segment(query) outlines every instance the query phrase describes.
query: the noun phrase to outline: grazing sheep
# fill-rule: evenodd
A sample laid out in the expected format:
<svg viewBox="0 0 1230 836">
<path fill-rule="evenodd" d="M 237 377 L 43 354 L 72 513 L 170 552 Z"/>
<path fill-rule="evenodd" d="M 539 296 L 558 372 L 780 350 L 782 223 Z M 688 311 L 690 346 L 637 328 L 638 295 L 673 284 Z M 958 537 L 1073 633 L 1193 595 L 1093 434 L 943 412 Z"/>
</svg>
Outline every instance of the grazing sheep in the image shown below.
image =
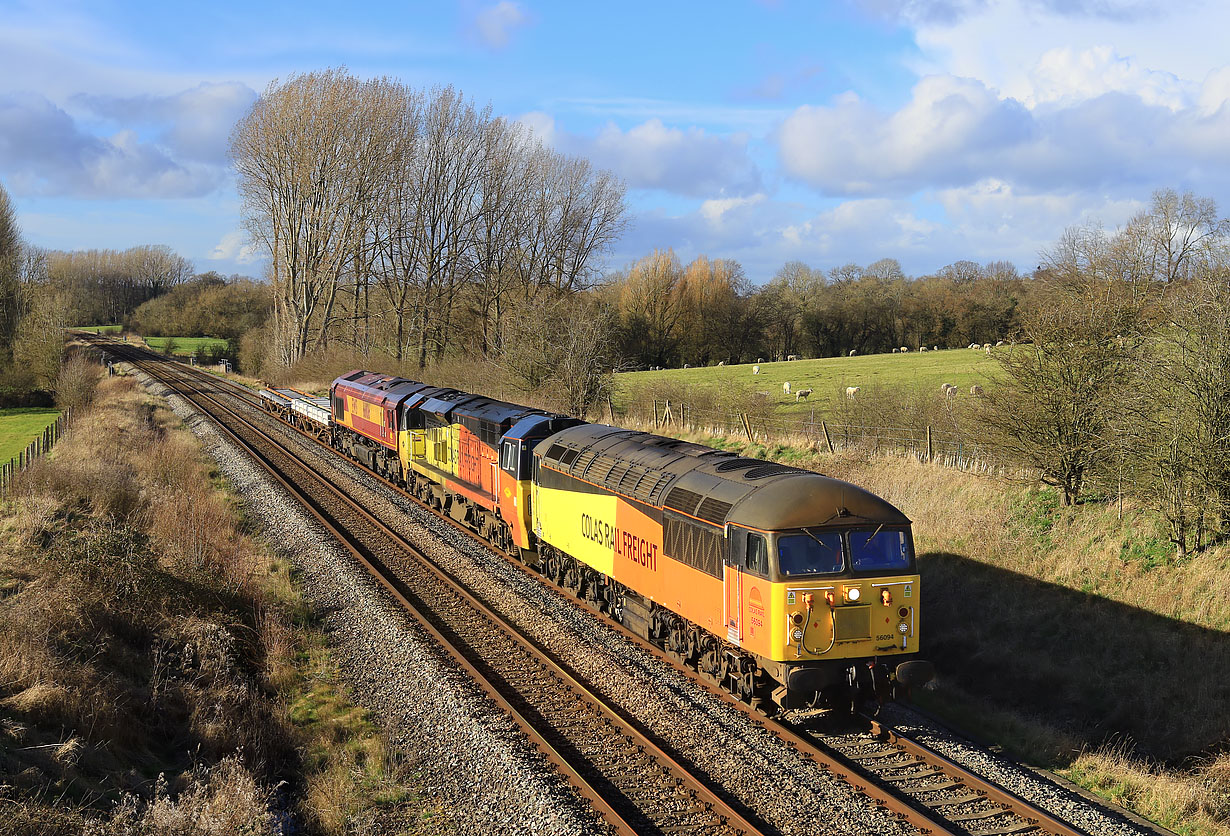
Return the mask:
<svg viewBox="0 0 1230 836">
<path fill-rule="evenodd" d="M 799 390 L 796 393 L 796 402 L 806 399 L 812 394 L 813 389 L 807 388 L 809 389 Z"/>
<path fill-rule="evenodd" d="M 856 350 L 851 349 L 848 356 L 855 356 L 856 354 Z"/>
<path fill-rule="evenodd" d="M 983 349 L 985 353 L 989 355 L 992 351 L 992 347 L 990 345 L 986 345 Z"/>
<path fill-rule="evenodd" d="M 907 353 L 909 352 L 909 348 L 905 346 L 901 346 L 903 347 L 900 347 L 900 352 L 903 353 Z"/>
<path fill-rule="evenodd" d="M 897 348 L 893 348 L 892 351 L 892 353 L 899 353 L 899 349 Z"/>
<path fill-rule="evenodd" d="M 929 349 L 925 346 L 920 346 L 919 351 L 921 352 L 925 352 Z"/>
<path fill-rule="evenodd" d="M 999 340 L 995 343 L 995 347 L 999 347 L 1004 345 L 1005 344 L 1003 340 Z"/>
<path fill-rule="evenodd" d="M 958 390 L 956 386 L 950 384 L 948 389 L 946 391 L 946 397 L 951 399 L 956 397 Z"/>
<path fill-rule="evenodd" d="M 937 344 L 936 346 L 933 346 L 933 351 L 938 351 L 940 350 Z"/>
<path fill-rule="evenodd" d="M 941 392 L 946 394 L 949 388 L 954 385 L 946 382 L 941 384 Z"/>
<path fill-rule="evenodd" d="M 791 393 L 791 385 L 788 381 L 783 384 L 783 391 L 786 395 Z"/>
<path fill-rule="evenodd" d="M 754 365 L 753 368 L 753 374 L 757 376 L 760 372 L 760 366 L 758 365 Z"/>
<path fill-rule="evenodd" d="M 983 388 L 979 385 L 973 385 L 970 389 L 970 394 L 975 395 L 981 395 L 983 392 Z"/>
<path fill-rule="evenodd" d="M 725 366 L 725 361 L 721 361 L 717 364 L 720 368 L 721 367 Z"/>
<path fill-rule="evenodd" d="M 846 388 L 846 396 L 853 400 L 860 391 L 860 387 L 851 386 Z"/>
<path fill-rule="evenodd" d="M 684 369 L 689 369 L 690 367 L 690 365 L 685 363 L 683 366 Z"/>
<path fill-rule="evenodd" d="M 799 359 L 797 355 L 792 354 L 787 356 L 787 360 L 790 361 L 795 361 Z"/>
<path fill-rule="evenodd" d="M 988 349 L 992 347 L 990 343 L 984 343 L 982 346 L 983 349 Z"/>
<path fill-rule="evenodd" d="M 978 349 L 981 347 L 980 344 L 976 343 L 972 343 L 967 347 L 970 349 Z"/>
<path fill-rule="evenodd" d="M 764 361 L 764 359 L 762 358 L 757 358 L 756 362 L 757 364 L 765 362 Z"/>
</svg>

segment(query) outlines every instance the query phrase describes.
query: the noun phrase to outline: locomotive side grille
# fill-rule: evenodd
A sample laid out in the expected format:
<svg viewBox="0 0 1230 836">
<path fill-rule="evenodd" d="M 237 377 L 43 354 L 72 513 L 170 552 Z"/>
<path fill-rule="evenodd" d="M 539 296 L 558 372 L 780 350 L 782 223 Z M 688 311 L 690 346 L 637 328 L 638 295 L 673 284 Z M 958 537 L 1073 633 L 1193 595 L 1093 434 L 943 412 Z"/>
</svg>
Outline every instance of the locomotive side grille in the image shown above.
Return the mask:
<svg viewBox="0 0 1230 836">
<path fill-rule="evenodd" d="M 648 497 L 648 501 L 652 504 L 658 504 L 662 492 L 665 488 L 674 478 L 674 474 L 666 472 L 661 474 L 653 485 L 647 489 Z"/>
<path fill-rule="evenodd" d="M 723 539 L 720 532 L 672 515 L 666 515 L 663 520 L 664 554 L 715 577 L 720 577 L 722 573 L 722 555 Z"/>
<path fill-rule="evenodd" d="M 563 453 L 559 460 L 564 465 L 571 465 L 577 458 L 580 453 L 580 451 L 573 449 L 569 449 Z"/>
<path fill-rule="evenodd" d="M 870 606 L 847 606 L 834 609 L 835 621 L 834 626 L 836 641 L 844 641 L 870 638 Z"/>
<path fill-rule="evenodd" d="M 588 481 L 595 484 L 604 484 L 612 469 L 618 464 L 618 460 L 611 456 L 599 455 L 593 459 L 584 472 L 583 477 Z"/>
<path fill-rule="evenodd" d="M 699 518 L 721 525 L 725 523 L 726 516 L 732 507 L 731 503 L 719 500 L 712 497 L 707 497 L 701 503 L 696 513 Z"/>
<path fill-rule="evenodd" d="M 665 505 L 688 514 L 692 514 L 702 499 L 701 495 L 693 491 L 680 487 L 676 487 L 670 491 L 666 498 Z"/>
</svg>

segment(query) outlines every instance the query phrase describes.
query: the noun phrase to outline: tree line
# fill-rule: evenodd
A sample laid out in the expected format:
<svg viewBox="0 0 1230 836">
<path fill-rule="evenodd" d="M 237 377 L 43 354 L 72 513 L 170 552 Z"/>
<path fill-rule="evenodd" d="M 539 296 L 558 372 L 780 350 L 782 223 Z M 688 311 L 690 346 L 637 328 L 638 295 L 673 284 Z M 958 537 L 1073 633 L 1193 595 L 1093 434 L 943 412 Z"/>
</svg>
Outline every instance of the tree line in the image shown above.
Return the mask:
<svg viewBox="0 0 1230 836">
<path fill-rule="evenodd" d="M 387 78 L 360 80 L 340 69 L 301 74 L 271 85 L 232 132 L 231 149 L 249 231 L 270 256 L 274 305 L 269 330 L 272 363 L 288 367 L 308 352 L 337 345 L 416 361 L 420 368 L 453 352 L 500 360 L 521 325 L 517 312 L 551 303 L 573 305 L 572 295 L 594 284 L 599 258 L 624 228 L 624 184 L 585 161 L 548 150 L 520 125 L 493 116 L 450 87 L 419 90 Z"/>
</svg>

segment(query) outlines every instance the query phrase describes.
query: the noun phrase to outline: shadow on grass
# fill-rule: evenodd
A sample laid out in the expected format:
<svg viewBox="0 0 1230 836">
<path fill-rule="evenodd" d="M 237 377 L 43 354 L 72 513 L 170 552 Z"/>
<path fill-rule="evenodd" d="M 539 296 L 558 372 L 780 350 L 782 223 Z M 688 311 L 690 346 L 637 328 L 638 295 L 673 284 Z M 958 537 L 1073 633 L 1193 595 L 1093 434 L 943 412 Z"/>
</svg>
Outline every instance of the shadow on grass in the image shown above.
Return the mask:
<svg viewBox="0 0 1230 836">
<path fill-rule="evenodd" d="M 936 663 L 940 678 L 995 703 L 1041 717 L 1090 743 L 1129 739 L 1140 753 L 1169 761 L 1227 746 L 1230 734 L 1230 634 L 1201 628 L 1144 610 L 1044 582 L 950 553 L 929 553 L 921 556 L 924 596 L 923 655 Z"/>
</svg>

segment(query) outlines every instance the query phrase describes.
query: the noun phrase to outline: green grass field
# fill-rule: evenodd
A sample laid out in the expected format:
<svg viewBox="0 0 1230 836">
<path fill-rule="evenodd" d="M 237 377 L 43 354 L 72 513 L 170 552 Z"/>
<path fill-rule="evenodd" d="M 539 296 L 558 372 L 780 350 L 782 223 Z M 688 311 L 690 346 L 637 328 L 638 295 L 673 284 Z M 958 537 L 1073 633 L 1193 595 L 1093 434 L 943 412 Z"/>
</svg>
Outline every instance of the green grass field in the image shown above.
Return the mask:
<svg viewBox="0 0 1230 836">
<path fill-rule="evenodd" d="M 98 334 L 105 333 L 119 333 L 123 330 L 121 325 L 97 325 L 93 326 L 84 326 L 76 327 L 74 330 L 84 331 Z"/>
<path fill-rule="evenodd" d="M 54 422 L 59 414 L 58 409 L 33 407 L 5 409 L 0 410 L 0 462 L 6 463 L 23 449 L 49 425 Z"/>
<path fill-rule="evenodd" d="M 174 353 L 182 355 L 186 355 L 206 349 L 224 350 L 227 346 L 227 341 L 219 338 L 203 337 L 146 337 L 145 342 L 154 350 L 163 351 L 169 340 L 174 340 Z"/>
<path fill-rule="evenodd" d="M 617 375 L 614 400 L 617 408 L 624 408 L 636 398 L 638 392 L 659 382 L 717 388 L 736 386 L 752 391 L 767 391 L 784 412 L 804 412 L 811 408 L 807 402 L 796 402 L 795 395 L 783 393 L 783 383 L 791 382 L 792 392 L 812 388 L 812 400 L 828 402 L 841 397 L 848 386 L 934 389 L 938 391 L 942 383 L 954 383 L 963 392 L 968 392 L 970 385 L 986 383 L 998 368 L 993 358 L 982 351 L 953 349 L 935 352 L 875 355 L 761 363 L 759 375 L 753 375 L 753 364 L 624 373 Z M 1006 346 L 996 350 L 1001 352 L 1009 350 Z"/>
</svg>

